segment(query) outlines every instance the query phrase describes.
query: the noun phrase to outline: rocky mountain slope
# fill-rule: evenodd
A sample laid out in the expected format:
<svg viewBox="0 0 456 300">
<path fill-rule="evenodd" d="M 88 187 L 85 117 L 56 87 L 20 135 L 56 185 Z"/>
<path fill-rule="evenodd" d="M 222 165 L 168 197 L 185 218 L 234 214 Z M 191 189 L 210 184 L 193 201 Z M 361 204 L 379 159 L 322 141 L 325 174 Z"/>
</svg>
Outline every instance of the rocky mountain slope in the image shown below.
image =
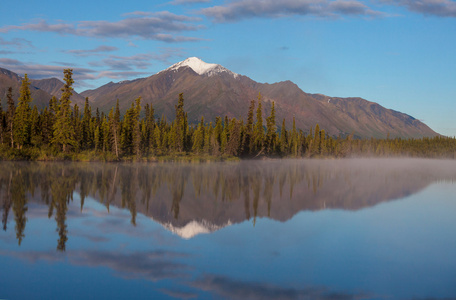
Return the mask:
<svg viewBox="0 0 456 300">
<path fill-rule="evenodd" d="M 184 109 L 188 112 L 189 123 L 196 125 L 204 115 L 206 122 L 214 121 L 217 116 L 241 119 L 246 120 L 250 100 L 256 100 L 261 93 L 262 98 L 263 116 L 269 115 L 273 100 L 276 110 L 276 123 L 279 127 L 285 118 L 287 129 L 291 128 L 294 116 L 297 128 L 307 132 L 317 124 L 329 134 L 333 136 L 346 136 L 352 134 L 356 137 L 365 138 L 381 138 L 392 137 L 411 138 L 430 137 L 439 135 L 425 124 L 406 114 L 385 108 L 378 104 L 359 98 L 344 98 L 306 93 L 290 80 L 271 84 L 256 82 L 248 77 L 237 74 L 217 64 L 206 63 L 197 58 L 191 57 L 149 77 L 115 83 L 111 82 L 96 89 L 84 91 L 80 94 L 75 92 L 70 100 L 82 107 L 87 96 L 93 108 L 97 107 L 106 113 L 115 106 L 117 100 L 119 100 L 121 112 L 125 112 L 138 97 L 142 97 L 142 105 L 148 103 L 153 105 L 156 118 L 164 116 L 171 122 L 174 118 L 176 105 L 179 93 L 184 93 L 185 103 Z M 42 108 L 47 105 L 52 96 L 60 97 L 63 82 L 54 78 L 31 81 L 33 103 Z M 12 85 L 14 93 L 13 98 L 17 99 L 22 78 L 10 71 L 0 68 L 0 98 L 5 106 L 7 88 Z"/>
<path fill-rule="evenodd" d="M 126 110 L 136 98 L 141 97 L 143 104 L 148 103 L 154 105 L 156 118 L 165 115 L 168 120 L 174 120 L 176 102 L 179 93 L 184 93 L 185 109 L 188 113 L 189 123 L 197 124 L 203 115 L 206 121 L 213 121 L 216 116 L 226 116 L 246 120 L 248 108 L 251 100 L 256 99 L 261 92 L 264 114 L 268 116 L 273 100 L 276 108 L 276 123 L 280 126 L 285 117 L 287 129 L 291 127 L 293 117 L 295 117 L 297 127 L 307 131 L 318 123 L 328 133 L 335 136 L 339 135 L 344 136 L 352 134 L 356 137 L 374 138 L 386 138 L 388 134 L 392 137 L 415 138 L 438 135 L 424 123 L 408 115 L 382 107 L 378 104 L 359 98 L 342 98 L 306 93 L 291 81 L 287 81 L 271 84 L 258 83 L 247 77 L 235 73 L 217 64 L 208 64 L 197 58 L 189 58 L 149 77 L 115 83 L 109 83 L 96 89 L 80 93 L 103 111 L 109 111 L 119 98 L 121 111 Z"/>
</svg>

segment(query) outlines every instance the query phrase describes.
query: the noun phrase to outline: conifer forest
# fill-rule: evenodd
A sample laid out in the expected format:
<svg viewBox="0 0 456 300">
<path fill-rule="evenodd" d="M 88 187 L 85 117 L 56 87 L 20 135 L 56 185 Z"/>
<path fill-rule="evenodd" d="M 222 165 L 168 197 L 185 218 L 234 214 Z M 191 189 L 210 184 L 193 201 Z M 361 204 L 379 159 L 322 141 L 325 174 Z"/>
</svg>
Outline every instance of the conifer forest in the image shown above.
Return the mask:
<svg viewBox="0 0 456 300">
<path fill-rule="evenodd" d="M 223 160 L 233 158 L 266 158 L 300 157 L 309 158 L 378 157 L 404 156 L 434 158 L 456 158 L 456 138 L 440 136 L 415 139 L 390 138 L 386 139 L 355 139 L 351 136 L 341 137 L 330 136 L 317 124 L 312 128 L 296 128 L 294 118 L 292 128 L 286 128 L 284 120 L 276 120 L 274 102 L 267 116 L 263 116 L 261 94 L 256 100 L 252 100 L 246 115 L 246 120 L 219 116 L 212 122 L 208 122 L 202 117 L 198 125 L 189 124 L 184 105 L 184 94 L 176 95 L 175 118 L 171 123 L 164 117 L 156 118 L 153 105 L 141 103 L 141 98 L 132 99 L 131 107 L 122 115 L 119 109 L 119 103 L 106 114 L 91 107 L 87 98 L 84 107 L 72 106 L 70 98 L 73 91 L 72 69 L 64 69 L 64 85 L 60 99 L 53 97 L 49 101 L 49 105 L 41 111 L 31 105 L 30 83 L 26 74 L 22 82 L 19 98 L 15 101 L 10 87 L 6 96 L 7 106 L 3 108 L 0 101 L 0 159 L 5 160 L 50 160 L 105 161 L 208 160 Z"/>
</svg>

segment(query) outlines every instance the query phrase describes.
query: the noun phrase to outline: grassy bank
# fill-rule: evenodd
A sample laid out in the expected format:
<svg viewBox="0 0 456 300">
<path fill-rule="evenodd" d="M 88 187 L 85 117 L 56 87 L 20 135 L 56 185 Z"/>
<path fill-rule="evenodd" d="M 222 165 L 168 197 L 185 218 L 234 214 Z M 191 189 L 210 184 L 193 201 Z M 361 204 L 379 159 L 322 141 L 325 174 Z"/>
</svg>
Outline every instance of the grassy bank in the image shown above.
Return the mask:
<svg viewBox="0 0 456 300">
<path fill-rule="evenodd" d="M 175 153 L 164 155 L 154 156 L 156 155 L 150 155 L 142 157 L 130 156 L 124 156 L 118 159 L 113 153 L 92 150 L 64 153 L 52 148 L 33 148 L 13 149 L 2 145 L 0 148 L 0 160 L 5 161 L 68 161 L 91 162 L 193 162 L 197 163 L 206 162 L 229 161 L 237 161 L 241 160 L 237 157 L 225 155 L 219 156 L 189 154 L 187 153 Z"/>
</svg>

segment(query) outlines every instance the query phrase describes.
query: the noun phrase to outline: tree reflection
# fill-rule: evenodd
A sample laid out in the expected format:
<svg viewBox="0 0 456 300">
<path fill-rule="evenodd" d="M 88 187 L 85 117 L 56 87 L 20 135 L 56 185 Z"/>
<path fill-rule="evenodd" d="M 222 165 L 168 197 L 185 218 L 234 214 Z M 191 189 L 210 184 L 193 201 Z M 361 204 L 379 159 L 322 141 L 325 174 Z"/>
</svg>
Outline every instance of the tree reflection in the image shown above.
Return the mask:
<svg viewBox="0 0 456 300">
<path fill-rule="evenodd" d="M 11 180 L 11 192 L 12 206 L 14 214 L 16 226 L 15 225 L 16 233 L 16 237 L 20 246 L 25 235 L 24 233 L 27 221 L 26 217 L 26 213 L 28 209 L 26 205 L 27 205 L 26 190 L 26 182 L 25 177 L 29 174 L 22 172 L 20 170 L 16 172 L 15 180 Z"/>
<path fill-rule="evenodd" d="M 67 235 L 68 233 L 66 222 L 66 217 L 69 202 L 73 200 L 73 193 L 78 182 L 80 182 L 80 177 L 76 174 L 72 168 L 66 168 L 65 165 L 61 165 L 60 168 L 52 168 L 50 171 L 53 175 L 54 180 L 52 180 L 50 188 L 51 192 L 52 200 L 50 204 L 50 216 L 51 218 L 54 207 L 56 211 L 55 219 L 57 224 L 57 230 L 59 237 L 57 245 L 57 251 L 66 251 L 66 243 L 68 239 Z M 81 211 L 82 209 L 82 200 L 81 202 Z"/>
<path fill-rule="evenodd" d="M 4 185 L 6 186 L 6 190 L 3 195 L 2 197 L 3 201 L 2 210 L 3 208 L 2 220 L 3 230 L 6 231 L 7 229 L 7 224 L 8 216 L 12 200 L 11 193 L 10 189 L 12 180 L 12 171 L 10 171 L 9 174 L 9 179 L 4 178 L 0 178 L 0 195 L 1 193 L 1 189 Z M 2 184 L 4 180 L 8 180 L 6 184 Z"/>
<path fill-rule="evenodd" d="M 3 230 L 7 230 L 9 213 L 12 208 L 14 216 L 16 235 L 19 246 L 24 239 L 27 220 L 28 203 L 33 202 L 48 206 L 48 218 L 54 217 L 58 232 L 57 251 L 65 251 L 68 238 L 67 214 L 75 193 L 80 197 L 79 209 L 82 213 L 88 196 L 105 205 L 108 212 L 111 205 L 130 210 L 132 224 L 136 225 L 138 213 L 146 215 L 161 223 L 180 227 L 194 221 L 213 224 L 218 228 L 229 223 L 237 223 L 252 219 L 254 226 L 260 216 L 282 221 L 288 220 L 300 211 L 332 208 L 356 210 L 416 192 L 437 180 L 456 180 L 456 169 L 443 171 L 428 166 L 422 161 L 409 164 L 396 163 L 386 167 L 383 160 L 359 166 L 349 164 L 343 161 L 290 161 L 285 160 L 272 162 L 250 161 L 227 164 L 146 164 L 24 163 L 1 162 L 0 173 L 0 189 Z"/>
</svg>

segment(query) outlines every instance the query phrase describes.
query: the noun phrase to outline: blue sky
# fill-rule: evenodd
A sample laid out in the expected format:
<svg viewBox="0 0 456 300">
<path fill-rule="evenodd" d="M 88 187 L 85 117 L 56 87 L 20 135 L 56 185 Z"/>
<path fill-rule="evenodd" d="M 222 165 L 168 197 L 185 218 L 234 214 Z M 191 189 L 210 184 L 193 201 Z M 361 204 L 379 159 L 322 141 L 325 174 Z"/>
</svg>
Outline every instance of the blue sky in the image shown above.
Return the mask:
<svg viewBox="0 0 456 300">
<path fill-rule="evenodd" d="M 449 0 L 241 0 L 185 0 L 151 1 L 76 1 L 66 7 L 65 2 L 50 0 L 40 2 L 26 0 L 22 1 L 3 1 L 0 5 L 3 15 L 0 21 L 0 66 L 22 75 L 26 73 L 32 78 L 63 77 L 63 68 L 74 68 L 75 89 L 79 92 L 108 83 L 149 76 L 191 56 L 196 56 L 209 63 L 217 63 L 237 73 L 248 76 L 256 81 L 270 83 L 287 80 L 293 81 L 305 92 L 344 97 L 358 96 L 408 114 L 423 121 L 436 131 L 445 135 L 456 136 L 456 2 Z"/>
</svg>

